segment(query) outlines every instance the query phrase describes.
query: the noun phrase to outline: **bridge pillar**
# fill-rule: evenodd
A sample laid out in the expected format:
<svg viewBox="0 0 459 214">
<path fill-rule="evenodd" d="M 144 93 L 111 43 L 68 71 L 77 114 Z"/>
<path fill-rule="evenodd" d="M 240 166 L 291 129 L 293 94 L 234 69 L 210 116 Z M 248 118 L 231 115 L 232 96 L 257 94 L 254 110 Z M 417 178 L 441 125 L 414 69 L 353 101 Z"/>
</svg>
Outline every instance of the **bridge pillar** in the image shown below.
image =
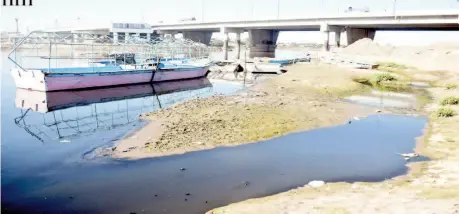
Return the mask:
<svg viewBox="0 0 459 214">
<path fill-rule="evenodd" d="M 229 39 L 228 32 L 224 32 L 223 44 L 224 60 L 228 60 L 228 45 Z"/>
<path fill-rule="evenodd" d="M 185 31 L 182 33 L 184 38 L 189 39 L 195 42 L 199 42 L 205 44 L 205 45 L 209 45 L 212 37 L 212 32 L 208 31 Z"/>
<path fill-rule="evenodd" d="M 114 43 L 118 43 L 118 39 L 119 37 L 117 32 L 113 32 L 113 41 Z"/>
<path fill-rule="evenodd" d="M 128 40 L 130 40 L 130 34 L 127 32 L 125 32 L 125 36 L 124 41 L 126 43 L 128 43 Z"/>
<path fill-rule="evenodd" d="M 74 43 L 78 43 L 79 41 L 79 35 L 77 34 L 73 34 L 73 41 Z"/>
<path fill-rule="evenodd" d="M 276 45 L 279 33 L 279 31 L 277 30 L 259 30 L 251 29 L 253 30 L 249 30 L 249 41 L 250 39 L 249 56 L 250 58 L 259 57 L 269 57 L 273 58 L 275 57 L 275 53 Z"/>
<path fill-rule="evenodd" d="M 346 46 L 350 45 L 358 40 L 365 38 L 369 38 L 373 40 L 374 39 L 376 30 L 374 29 L 366 29 L 354 28 L 346 27 L 345 32 L 343 36 L 345 37 L 343 41 L 345 43 L 342 45 Z"/>
<path fill-rule="evenodd" d="M 335 46 L 339 48 L 341 45 L 341 35 L 342 31 L 340 30 L 336 30 L 334 31 L 335 39 Z"/>
<path fill-rule="evenodd" d="M 239 59 L 240 59 L 241 45 L 241 33 L 236 33 L 236 54 L 237 54 L 236 58 Z"/>
</svg>

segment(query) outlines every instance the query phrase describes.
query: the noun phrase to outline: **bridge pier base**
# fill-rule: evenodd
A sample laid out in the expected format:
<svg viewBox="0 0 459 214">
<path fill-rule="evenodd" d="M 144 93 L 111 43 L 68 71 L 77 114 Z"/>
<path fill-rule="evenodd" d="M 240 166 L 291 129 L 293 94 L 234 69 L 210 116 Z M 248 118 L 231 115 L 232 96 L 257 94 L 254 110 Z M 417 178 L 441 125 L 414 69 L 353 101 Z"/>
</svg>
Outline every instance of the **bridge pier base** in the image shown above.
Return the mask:
<svg viewBox="0 0 459 214">
<path fill-rule="evenodd" d="M 279 30 L 249 30 L 249 35 L 250 45 L 249 56 L 250 58 L 259 57 L 268 57 L 273 58 L 275 57 L 275 53 L 276 45 L 279 33 Z"/>
<path fill-rule="evenodd" d="M 320 30 L 323 34 L 324 37 L 323 46 L 324 51 L 329 51 L 330 49 L 330 31 L 334 32 L 335 38 L 334 46 L 335 44 L 337 48 L 341 46 L 341 45 L 346 46 L 350 45 L 358 40 L 365 38 L 369 38 L 373 40 L 375 35 L 375 29 L 364 29 L 347 27 L 339 26 L 331 26 L 327 24 L 322 24 Z"/>
<path fill-rule="evenodd" d="M 345 43 L 341 45 L 346 46 L 347 46 L 352 44 L 357 41 L 364 38 L 368 38 L 372 40 L 374 39 L 376 30 L 374 29 L 366 29 L 354 28 L 346 27 L 345 30 L 344 35 L 343 33 L 344 38 L 343 43 Z"/>
<path fill-rule="evenodd" d="M 207 45 L 209 45 L 212 37 L 212 32 L 208 31 L 186 31 L 182 33 L 184 38 L 192 40 L 192 41 L 201 43 Z"/>
</svg>

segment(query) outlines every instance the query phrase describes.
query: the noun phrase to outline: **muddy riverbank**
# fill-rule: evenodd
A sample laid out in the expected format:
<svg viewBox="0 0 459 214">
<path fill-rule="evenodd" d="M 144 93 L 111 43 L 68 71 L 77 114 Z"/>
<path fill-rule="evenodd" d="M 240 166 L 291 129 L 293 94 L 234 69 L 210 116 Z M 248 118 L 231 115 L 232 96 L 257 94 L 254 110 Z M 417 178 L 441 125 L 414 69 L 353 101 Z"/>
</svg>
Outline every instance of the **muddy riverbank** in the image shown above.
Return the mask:
<svg viewBox="0 0 459 214">
<path fill-rule="evenodd" d="M 341 69 L 317 64 L 299 64 L 291 67 L 287 73 L 265 81 L 248 88 L 232 96 L 214 96 L 209 98 L 192 100 L 158 111 L 142 115 L 142 117 L 150 122 L 146 127 L 128 137 L 117 144 L 112 153 L 114 157 L 131 159 L 176 154 L 198 150 L 208 149 L 220 146 L 228 146 L 254 142 L 298 131 L 346 123 L 353 117 L 365 116 L 376 112 L 377 108 L 353 104 L 342 99 L 346 94 L 361 93 L 367 90 L 363 85 L 352 81 L 352 77 L 358 75 L 368 75 L 368 71 L 359 70 L 343 72 Z"/>
</svg>

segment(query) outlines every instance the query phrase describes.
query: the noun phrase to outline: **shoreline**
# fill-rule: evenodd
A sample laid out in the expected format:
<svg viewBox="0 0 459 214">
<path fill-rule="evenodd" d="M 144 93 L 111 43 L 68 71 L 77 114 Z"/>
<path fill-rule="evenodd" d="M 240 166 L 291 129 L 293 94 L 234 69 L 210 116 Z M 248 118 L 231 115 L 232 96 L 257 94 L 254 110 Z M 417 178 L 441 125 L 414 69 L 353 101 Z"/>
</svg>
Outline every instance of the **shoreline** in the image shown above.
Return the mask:
<svg viewBox="0 0 459 214">
<path fill-rule="evenodd" d="M 314 86 L 309 82 L 298 84 L 296 74 L 301 76 L 308 73 L 298 73 L 305 67 L 312 69 L 323 69 L 322 65 L 298 65 L 290 68 L 293 75 L 284 74 L 264 81 L 230 96 L 213 96 L 208 98 L 191 100 L 154 112 L 141 116 L 141 118 L 149 120 L 149 124 L 134 134 L 134 138 L 123 139 L 117 145 L 112 154 L 114 158 L 122 158 L 133 159 L 163 156 L 213 148 L 221 146 L 233 146 L 257 142 L 296 132 L 342 124 L 354 117 L 367 116 L 376 112 L 376 108 L 352 103 L 345 101 L 333 94 L 349 91 L 356 91 L 360 93 L 363 89 L 360 84 L 354 83 L 349 79 L 336 80 L 338 88 L 330 87 L 330 91 L 322 91 L 321 85 Z M 287 86 L 286 82 L 292 82 L 299 85 Z M 351 85 L 341 89 L 343 82 Z M 278 94 L 279 89 L 287 91 L 284 93 Z M 317 78 L 330 78 L 319 75 Z M 155 134 L 149 135 L 152 130 L 155 130 Z M 297 119 L 297 115 L 305 116 Z M 262 126 L 267 128 L 256 128 Z"/>
<path fill-rule="evenodd" d="M 453 213 L 459 211 L 459 180 L 457 176 L 459 169 L 456 164 L 459 159 L 459 135 L 453 132 L 459 121 L 458 117 L 446 118 L 438 118 L 431 115 L 439 106 L 438 101 L 447 95 L 459 94 L 457 89 L 445 90 L 443 85 L 437 85 L 427 89 L 433 99 L 423 107 L 421 113 L 428 121 L 423 131 L 423 135 L 417 138 L 414 152 L 429 157 L 429 161 L 423 162 L 407 163 L 408 171 L 405 175 L 395 177 L 387 181 L 370 183 L 363 182 L 351 183 L 340 182 L 336 183 L 328 183 L 324 186 L 316 189 L 307 185 L 281 193 L 265 197 L 255 198 L 213 209 L 208 212 L 213 214 L 224 213 L 250 213 L 254 211 L 266 213 L 293 212 L 332 213 L 367 213 L 371 212 L 382 213 L 411 213 L 420 212 Z M 450 72 L 451 76 L 458 75 L 453 72 Z M 446 128 L 440 126 L 446 123 Z M 436 83 L 441 82 L 442 78 L 440 78 Z M 449 148 L 446 152 L 444 147 Z M 458 111 L 458 107 L 453 107 Z"/>
<path fill-rule="evenodd" d="M 356 71 L 328 65 L 293 65 L 286 74 L 264 81 L 230 96 L 214 96 L 209 98 L 192 100 L 155 112 L 144 115 L 143 119 L 159 122 L 162 130 L 155 141 L 148 133 L 153 129 L 145 127 L 134 135 L 146 134 L 147 138 L 137 138 L 132 141 L 122 141 L 118 144 L 127 149 L 132 142 L 138 143 L 143 148 L 121 153 L 112 153 L 113 157 L 132 159 L 155 157 L 189 152 L 258 142 L 296 132 L 338 125 L 355 116 L 367 116 L 375 113 L 377 108 L 359 105 L 343 101 L 342 97 L 352 94 L 364 94 L 366 89 L 351 80 L 355 76 L 369 76 L 368 71 Z M 432 143 L 445 128 L 438 128 L 438 122 L 451 121 L 453 128 L 459 117 L 443 119 L 431 117 L 434 110 L 438 108 L 438 100 L 443 97 L 445 92 L 455 94 L 458 90 L 446 91 L 438 85 L 427 89 L 432 99 L 418 110 L 396 112 L 390 110 L 379 113 L 423 115 L 428 121 L 421 137 L 416 138 L 415 152 L 429 157 L 431 161 L 407 164 L 408 170 L 406 174 L 383 182 L 367 183 L 363 182 L 349 183 L 342 182 L 328 183 L 319 189 L 306 186 L 265 197 L 250 199 L 211 210 L 207 213 L 251 213 L 262 210 L 266 213 L 277 213 L 288 210 L 309 211 L 323 213 L 334 213 L 359 212 L 388 211 L 389 204 L 396 204 L 395 209 L 407 212 L 405 204 L 409 203 L 415 211 L 430 210 L 438 212 L 455 209 L 454 201 L 459 198 L 454 191 L 459 190 L 459 179 L 455 178 L 448 188 L 435 186 L 436 179 L 442 175 L 432 174 L 432 166 L 439 168 L 445 171 L 452 170 L 447 175 L 449 179 L 459 171 L 453 166 L 454 160 L 459 160 L 459 146 L 454 147 L 452 158 L 445 163 L 444 153 L 432 154 L 445 145 L 432 148 Z M 199 127 L 203 125 L 210 125 L 210 129 L 204 129 L 219 138 L 208 138 L 204 142 L 196 139 L 203 134 L 202 130 L 187 137 L 191 127 Z M 257 134 L 251 136 L 246 132 L 227 130 L 229 127 L 241 127 Z M 435 75 L 425 70 L 408 73 L 412 76 L 422 74 Z M 254 129 L 249 127 L 265 126 L 272 123 L 277 124 L 264 130 Z M 270 117 L 269 123 L 263 123 L 264 117 L 255 117 L 261 114 Z M 404 204 L 390 196 L 388 192 L 404 200 Z M 458 135 L 453 133 L 452 142 L 459 142 Z M 437 84 L 446 77 L 442 74 L 435 80 Z M 382 202 L 377 204 L 373 198 L 377 198 Z M 334 203 L 324 203 L 323 200 L 330 200 Z M 235 119 L 236 123 L 226 123 Z M 237 136 L 233 140 L 229 140 L 233 135 Z M 261 120 L 262 124 L 253 123 Z M 297 118 L 297 114 L 305 117 Z M 364 204 L 370 204 L 367 208 Z M 163 139 L 166 143 L 162 144 Z"/>
</svg>

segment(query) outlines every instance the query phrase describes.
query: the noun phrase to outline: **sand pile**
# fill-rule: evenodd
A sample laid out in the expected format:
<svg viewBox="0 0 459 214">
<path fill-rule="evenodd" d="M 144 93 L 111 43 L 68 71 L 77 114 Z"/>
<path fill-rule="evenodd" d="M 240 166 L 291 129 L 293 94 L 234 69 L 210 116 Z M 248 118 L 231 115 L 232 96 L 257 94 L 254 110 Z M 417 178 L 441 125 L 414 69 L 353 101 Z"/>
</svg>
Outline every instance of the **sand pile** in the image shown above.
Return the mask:
<svg viewBox="0 0 459 214">
<path fill-rule="evenodd" d="M 369 55 L 384 56 L 391 55 L 394 50 L 393 46 L 388 46 L 379 44 L 368 38 L 363 38 L 365 39 L 361 39 L 350 45 L 345 49 L 344 48 L 344 53 L 351 54 L 360 54 Z"/>
<path fill-rule="evenodd" d="M 425 70 L 450 70 L 459 72 L 459 44 L 455 43 L 438 43 L 427 46 L 419 47 L 396 47 L 388 45 L 383 45 L 373 41 L 370 39 L 366 38 L 357 41 L 341 51 L 342 54 L 349 56 L 357 57 L 362 59 L 376 61 L 391 61 L 416 67 Z"/>
</svg>

